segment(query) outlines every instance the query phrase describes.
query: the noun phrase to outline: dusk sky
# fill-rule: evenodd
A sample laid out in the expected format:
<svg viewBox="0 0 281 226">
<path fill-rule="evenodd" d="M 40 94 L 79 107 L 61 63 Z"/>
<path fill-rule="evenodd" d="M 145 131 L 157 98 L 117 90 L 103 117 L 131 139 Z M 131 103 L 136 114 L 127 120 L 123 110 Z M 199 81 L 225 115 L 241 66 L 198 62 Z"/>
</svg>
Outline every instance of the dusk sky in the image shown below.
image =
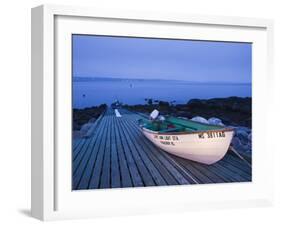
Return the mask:
<svg viewBox="0 0 281 226">
<path fill-rule="evenodd" d="M 151 79 L 166 79 L 205 82 L 251 83 L 252 66 L 252 45 L 248 43 L 237 43 L 221 42 L 199 41 L 156 39 L 130 38 L 101 36 L 73 35 L 73 76 L 86 77 L 136 78 Z"/>
</svg>

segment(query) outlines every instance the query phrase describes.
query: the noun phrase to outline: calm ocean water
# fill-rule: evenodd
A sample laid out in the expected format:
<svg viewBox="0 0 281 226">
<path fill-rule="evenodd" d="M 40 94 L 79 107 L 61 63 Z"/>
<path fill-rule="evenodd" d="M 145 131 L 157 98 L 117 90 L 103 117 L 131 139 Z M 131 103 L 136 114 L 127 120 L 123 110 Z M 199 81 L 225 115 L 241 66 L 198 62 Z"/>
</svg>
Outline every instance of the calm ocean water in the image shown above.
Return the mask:
<svg viewBox="0 0 281 226">
<path fill-rule="evenodd" d="M 118 80 L 114 81 L 110 80 L 102 80 L 98 81 L 73 81 L 73 108 L 82 108 L 96 106 L 105 103 L 109 105 L 114 101 L 118 100 L 125 104 L 133 105 L 134 104 L 145 104 L 145 98 L 151 98 L 155 100 L 171 101 L 175 101 L 175 104 L 180 103 L 186 103 L 191 99 L 195 98 L 202 99 L 206 99 L 220 97 L 238 96 L 241 97 L 251 97 L 251 84 L 209 84 L 191 83 L 179 81 L 165 81 L 133 80 Z"/>
</svg>

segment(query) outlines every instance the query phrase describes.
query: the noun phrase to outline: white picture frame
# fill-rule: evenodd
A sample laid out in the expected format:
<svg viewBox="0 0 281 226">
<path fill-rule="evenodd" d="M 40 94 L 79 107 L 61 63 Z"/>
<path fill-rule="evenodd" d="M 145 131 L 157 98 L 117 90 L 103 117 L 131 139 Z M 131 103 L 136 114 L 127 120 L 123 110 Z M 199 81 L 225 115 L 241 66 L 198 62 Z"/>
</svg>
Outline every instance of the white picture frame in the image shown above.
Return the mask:
<svg viewBox="0 0 281 226">
<path fill-rule="evenodd" d="M 272 92 L 273 34 L 273 24 L 272 20 L 247 18 L 156 13 L 148 12 L 115 11 L 66 6 L 44 5 L 32 9 L 32 187 L 32 193 L 31 210 L 32 216 L 42 220 L 49 220 L 92 217 L 151 213 L 173 211 L 184 211 L 190 209 L 219 208 L 270 205 L 273 200 L 273 185 L 272 178 L 267 176 L 272 170 L 272 158 L 273 150 L 269 148 L 268 143 L 264 135 L 268 129 L 266 122 L 267 112 L 270 107 L 270 102 L 266 101 Z M 92 25 L 96 26 L 97 33 L 102 34 L 134 36 L 151 36 L 211 40 L 238 41 L 253 42 L 253 131 L 253 181 L 249 183 L 237 184 L 216 184 L 193 186 L 178 186 L 129 189 L 96 190 L 72 192 L 71 187 L 70 169 L 71 127 L 69 115 L 71 100 L 71 68 L 69 62 L 71 51 L 69 47 L 69 33 L 92 33 Z M 166 33 L 166 28 L 174 29 L 173 33 Z M 191 31 L 188 35 L 182 31 L 187 28 Z M 139 26 L 143 28 L 138 30 L 133 28 Z M 68 141 L 60 141 L 63 136 Z M 62 130 L 62 122 L 65 126 Z"/>
</svg>

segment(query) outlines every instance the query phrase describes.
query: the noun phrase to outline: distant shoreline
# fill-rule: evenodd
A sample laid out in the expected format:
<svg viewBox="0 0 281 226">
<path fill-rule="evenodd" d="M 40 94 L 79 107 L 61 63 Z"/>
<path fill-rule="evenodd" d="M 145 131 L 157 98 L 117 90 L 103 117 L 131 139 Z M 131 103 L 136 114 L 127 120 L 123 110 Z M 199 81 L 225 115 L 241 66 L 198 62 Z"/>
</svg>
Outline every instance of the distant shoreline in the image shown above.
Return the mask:
<svg viewBox="0 0 281 226">
<path fill-rule="evenodd" d="M 73 82 L 96 82 L 101 81 L 122 82 L 122 81 L 126 82 L 130 81 L 131 82 L 142 82 L 146 81 L 153 82 L 161 82 L 159 81 L 166 82 L 179 82 L 189 84 L 196 84 L 221 85 L 250 85 L 253 83 L 249 82 L 240 82 L 220 81 L 191 81 L 183 80 L 163 79 L 159 79 L 153 78 L 149 79 L 139 78 L 129 78 L 101 77 L 86 77 L 74 76 L 73 78 Z"/>
</svg>

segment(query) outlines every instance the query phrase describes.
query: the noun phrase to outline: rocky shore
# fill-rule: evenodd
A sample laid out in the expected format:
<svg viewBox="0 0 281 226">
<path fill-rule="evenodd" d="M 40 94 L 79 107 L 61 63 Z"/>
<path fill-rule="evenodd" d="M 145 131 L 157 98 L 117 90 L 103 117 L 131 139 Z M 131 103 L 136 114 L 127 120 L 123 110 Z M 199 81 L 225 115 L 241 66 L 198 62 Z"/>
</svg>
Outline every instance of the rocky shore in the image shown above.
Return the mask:
<svg viewBox="0 0 281 226">
<path fill-rule="evenodd" d="M 73 109 L 73 123 L 72 127 L 73 133 L 73 138 L 78 138 L 82 137 L 86 134 L 93 124 L 98 118 L 105 110 L 107 107 L 108 106 L 104 104 L 96 107 L 93 107 L 81 109 Z"/>
<path fill-rule="evenodd" d="M 177 117 L 181 117 L 192 118 L 198 116 L 206 118 L 216 117 L 221 119 L 223 123 L 227 125 L 238 126 L 243 126 L 251 128 L 252 110 L 252 99 L 248 97 L 247 98 L 233 97 L 226 98 L 200 99 L 192 99 L 185 104 L 172 104 L 168 102 L 149 99 L 145 105 L 124 106 L 129 109 L 140 112 L 147 113 L 151 112 L 153 109 L 157 109 L 164 115 L 172 115 Z"/>
</svg>

